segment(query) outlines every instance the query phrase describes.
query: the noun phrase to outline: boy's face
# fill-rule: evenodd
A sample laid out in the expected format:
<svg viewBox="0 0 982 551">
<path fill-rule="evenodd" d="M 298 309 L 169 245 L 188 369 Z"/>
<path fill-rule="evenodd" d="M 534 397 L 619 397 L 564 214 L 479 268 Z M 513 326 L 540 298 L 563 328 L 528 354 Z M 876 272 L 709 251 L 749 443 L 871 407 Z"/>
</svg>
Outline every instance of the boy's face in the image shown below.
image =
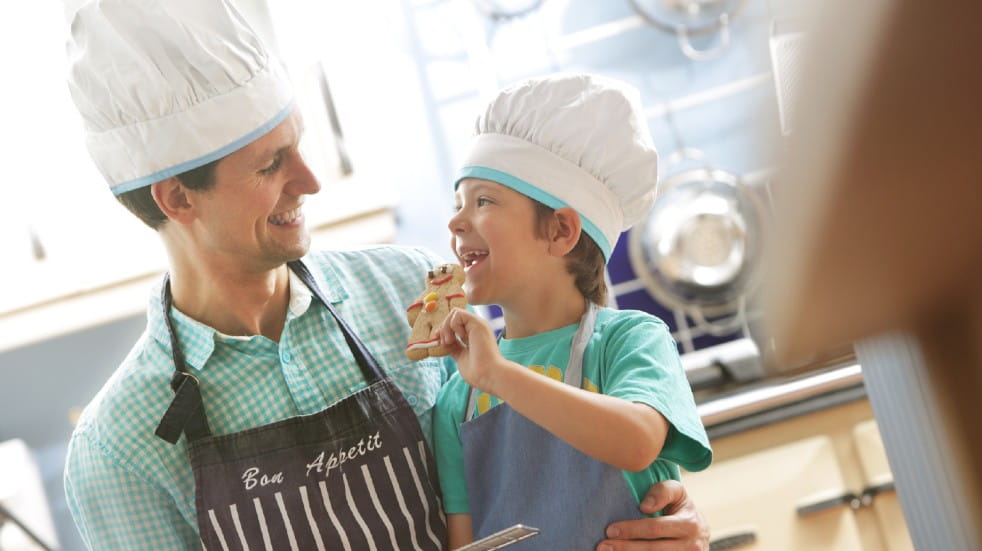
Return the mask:
<svg viewBox="0 0 982 551">
<path fill-rule="evenodd" d="M 470 178 L 460 181 L 455 195 L 456 213 L 447 224 L 451 234 L 451 246 L 466 273 L 465 289 L 470 304 L 498 304 L 505 308 L 538 289 L 538 280 L 544 276 L 541 269 L 548 258 L 548 242 L 535 236 L 535 209 L 531 199 L 505 186 L 485 180 Z"/>
</svg>

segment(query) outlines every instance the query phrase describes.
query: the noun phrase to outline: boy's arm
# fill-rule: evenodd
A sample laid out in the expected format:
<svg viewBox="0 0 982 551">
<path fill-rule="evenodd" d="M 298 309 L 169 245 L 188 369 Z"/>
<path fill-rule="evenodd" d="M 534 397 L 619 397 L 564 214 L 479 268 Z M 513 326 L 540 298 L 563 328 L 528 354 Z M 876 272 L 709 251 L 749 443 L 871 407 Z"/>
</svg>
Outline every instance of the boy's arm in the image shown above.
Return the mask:
<svg viewBox="0 0 982 551">
<path fill-rule="evenodd" d="M 648 406 L 579 389 L 540 375 L 502 357 L 488 323 L 478 316 L 456 308 L 447 319 L 440 331 L 443 344 L 450 346 L 460 374 L 470 385 L 502 399 L 514 409 L 584 453 L 621 469 L 635 471 L 642 470 L 658 457 L 668 433 L 668 423 L 660 413 Z M 457 341 L 457 335 L 466 346 Z"/>
<path fill-rule="evenodd" d="M 584 390 L 541 375 L 520 365 L 501 358 L 500 363 L 493 368 L 497 372 L 493 386 L 485 391 L 499 397 L 514 409 L 583 453 L 623 470 L 639 471 L 649 466 L 659 455 L 668 433 L 668 423 L 660 413 L 648 406 Z"/>
<path fill-rule="evenodd" d="M 453 550 L 473 542 L 474 541 L 471 514 L 447 514 L 448 534 L 448 549 Z"/>
<path fill-rule="evenodd" d="M 443 498 L 443 508 L 447 515 L 449 549 L 455 549 L 473 541 L 473 536 L 466 484 L 462 444 L 460 437 L 460 428 L 466 407 L 466 396 L 469 390 L 457 377 L 453 377 L 442 389 L 434 408 L 433 439 L 438 474 Z"/>
</svg>

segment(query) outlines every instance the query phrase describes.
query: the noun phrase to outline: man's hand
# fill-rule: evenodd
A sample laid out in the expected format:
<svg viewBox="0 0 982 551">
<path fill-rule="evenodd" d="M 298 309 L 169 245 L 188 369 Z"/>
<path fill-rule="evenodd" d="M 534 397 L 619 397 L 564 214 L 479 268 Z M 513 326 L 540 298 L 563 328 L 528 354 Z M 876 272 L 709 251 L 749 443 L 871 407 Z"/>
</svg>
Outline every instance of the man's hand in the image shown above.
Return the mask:
<svg viewBox="0 0 982 551">
<path fill-rule="evenodd" d="M 597 547 L 597 551 L 709 551 L 709 526 L 697 510 L 682 484 L 671 479 L 652 485 L 641 504 L 641 511 L 648 514 L 661 510 L 663 516 L 632 521 L 615 522 L 607 527 L 607 540 L 602 541 Z"/>
</svg>

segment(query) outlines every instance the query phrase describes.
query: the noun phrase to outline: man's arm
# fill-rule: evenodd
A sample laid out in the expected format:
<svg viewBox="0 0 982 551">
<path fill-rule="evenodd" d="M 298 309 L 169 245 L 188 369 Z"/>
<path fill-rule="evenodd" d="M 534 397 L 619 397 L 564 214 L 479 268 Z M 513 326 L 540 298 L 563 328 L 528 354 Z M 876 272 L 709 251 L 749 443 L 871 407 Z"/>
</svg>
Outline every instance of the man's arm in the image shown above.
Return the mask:
<svg viewBox="0 0 982 551">
<path fill-rule="evenodd" d="M 708 551 L 710 533 L 708 524 L 696 508 L 682 484 L 672 479 L 654 484 L 649 490 L 641 504 L 641 511 L 648 514 L 662 510 L 662 516 L 632 521 L 615 522 L 607 527 L 607 539 L 597 545 L 597 551 Z"/>
<path fill-rule="evenodd" d="M 192 550 L 201 549 L 197 532 L 180 513 L 172 497 L 156 485 L 147 480 L 133 469 L 113 456 L 103 446 L 93 442 L 85 435 L 77 435 L 72 438 L 67 457 L 65 472 L 65 484 L 67 503 L 87 548 L 95 550 L 113 549 L 142 550 L 173 549 Z"/>
</svg>

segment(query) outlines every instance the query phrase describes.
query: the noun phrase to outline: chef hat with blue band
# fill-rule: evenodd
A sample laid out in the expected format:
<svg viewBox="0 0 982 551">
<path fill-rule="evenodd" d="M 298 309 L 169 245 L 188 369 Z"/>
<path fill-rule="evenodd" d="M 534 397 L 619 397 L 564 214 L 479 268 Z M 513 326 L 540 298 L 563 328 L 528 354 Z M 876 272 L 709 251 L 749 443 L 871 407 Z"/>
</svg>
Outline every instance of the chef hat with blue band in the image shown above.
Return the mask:
<svg viewBox="0 0 982 551">
<path fill-rule="evenodd" d="M 620 233 L 640 221 L 653 204 L 657 179 L 658 158 L 641 105 L 639 92 L 625 83 L 593 75 L 554 75 L 525 81 L 504 89 L 488 105 L 477 121 L 474 140 L 457 175 L 455 186 L 466 178 L 479 178 L 502 184 L 552 208 L 571 207 L 580 214 L 584 232 L 598 244 L 605 258 L 609 259 Z"/>
<path fill-rule="evenodd" d="M 107 180 L 116 196 L 201 166 L 231 153 L 267 133 L 291 113 L 293 97 L 292 88 L 286 73 L 238 11 L 226 0 L 87 0 L 72 16 L 69 42 L 69 90 L 83 119 L 87 147 L 96 165 Z"/>
</svg>

